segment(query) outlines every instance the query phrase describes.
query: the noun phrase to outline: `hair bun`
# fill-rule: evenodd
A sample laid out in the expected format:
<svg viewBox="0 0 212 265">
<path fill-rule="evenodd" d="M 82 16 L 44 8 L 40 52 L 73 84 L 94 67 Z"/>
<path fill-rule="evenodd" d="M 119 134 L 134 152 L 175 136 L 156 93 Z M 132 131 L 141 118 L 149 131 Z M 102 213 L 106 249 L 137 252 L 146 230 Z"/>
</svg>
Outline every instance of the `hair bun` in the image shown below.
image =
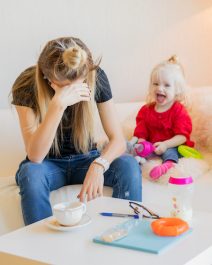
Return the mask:
<svg viewBox="0 0 212 265">
<path fill-rule="evenodd" d="M 68 66 L 71 69 L 75 69 L 79 68 L 85 64 L 87 60 L 87 55 L 85 51 L 80 47 L 76 45 L 77 46 L 71 47 L 69 48 L 64 51 L 62 57 L 63 55 L 63 60 L 64 64 Z"/>
<path fill-rule="evenodd" d="M 176 64 L 180 61 L 179 60 L 177 55 L 174 55 L 170 57 L 167 61 L 170 63 Z"/>
</svg>

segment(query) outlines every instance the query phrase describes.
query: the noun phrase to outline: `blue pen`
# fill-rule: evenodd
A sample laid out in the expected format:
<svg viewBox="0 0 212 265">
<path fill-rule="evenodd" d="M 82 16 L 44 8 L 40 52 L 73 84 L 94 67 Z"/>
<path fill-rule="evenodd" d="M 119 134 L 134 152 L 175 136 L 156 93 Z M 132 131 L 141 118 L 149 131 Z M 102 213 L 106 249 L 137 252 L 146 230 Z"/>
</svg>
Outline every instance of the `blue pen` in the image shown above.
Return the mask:
<svg viewBox="0 0 212 265">
<path fill-rule="evenodd" d="M 102 212 L 99 214 L 103 216 L 116 217 L 133 217 L 135 219 L 139 219 L 139 215 L 133 214 L 129 214 L 115 213 L 106 212 Z"/>
</svg>

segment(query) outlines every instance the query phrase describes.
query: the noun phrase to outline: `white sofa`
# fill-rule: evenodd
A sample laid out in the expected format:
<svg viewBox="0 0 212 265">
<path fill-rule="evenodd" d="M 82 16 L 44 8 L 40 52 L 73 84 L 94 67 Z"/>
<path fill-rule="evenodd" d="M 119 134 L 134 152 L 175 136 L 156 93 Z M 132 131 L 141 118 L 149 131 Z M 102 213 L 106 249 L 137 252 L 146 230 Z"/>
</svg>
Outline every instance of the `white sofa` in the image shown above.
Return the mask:
<svg viewBox="0 0 212 265">
<path fill-rule="evenodd" d="M 1 109 L 0 112 L 1 133 L 0 144 L 0 223 L 0 235 L 22 227 L 24 225 L 22 217 L 20 202 L 19 189 L 16 185 L 14 176 L 19 163 L 25 156 L 24 148 L 16 113 L 14 109 Z M 196 187 L 194 195 L 194 208 L 197 210 L 212 211 L 212 167 L 209 165 L 207 172 L 206 172 L 196 180 Z M 168 203 L 168 199 L 167 186 L 163 184 L 150 182 L 147 178 L 143 178 L 143 203 L 147 205 L 150 204 L 159 204 L 164 205 Z M 133 103 L 122 103 L 116 104 L 118 115 L 123 127 L 124 133 L 127 138 L 131 136 L 135 123 L 135 115 L 141 106 L 142 102 L 137 102 Z M 198 125 L 200 123 L 196 116 L 204 116 L 205 122 L 209 125 L 205 127 L 212 127 L 212 116 L 209 117 L 212 103 L 212 88 L 205 88 L 205 90 L 210 91 L 211 101 L 208 100 L 208 96 L 204 97 L 201 90 L 196 90 L 192 97 L 194 98 L 193 105 L 195 105 L 196 99 L 200 100 L 201 97 L 203 102 L 208 104 L 205 112 L 205 108 L 200 109 L 197 113 L 193 110 L 192 115 L 197 115 L 192 117 L 196 123 L 195 129 L 199 134 L 194 136 L 198 146 L 201 146 L 202 139 L 198 136 L 206 131 L 202 132 Z M 51 203 L 54 204 L 57 202 L 68 200 L 75 200 L 79 191 L 80 185 L 76 185 L 72 186 L 67 186 L 51 193 Z M 111 196 L 111 188 L 104 188 L 104 195 Z M 210 142 L 206 144 L 209 147 L 208 152 L 212 151 Z M 207 161 L 210 164 L 211 155 L 207 156 Z M 204 122 L 201 122 L 201 127 L 203 128 Z M 212 135 L 212 129 L 208 133 Z M 203 154 L 208 150 L 206 148 L 203 152 Z M 204 138 L 204 142 L 209 139 Z"/>
</svg>

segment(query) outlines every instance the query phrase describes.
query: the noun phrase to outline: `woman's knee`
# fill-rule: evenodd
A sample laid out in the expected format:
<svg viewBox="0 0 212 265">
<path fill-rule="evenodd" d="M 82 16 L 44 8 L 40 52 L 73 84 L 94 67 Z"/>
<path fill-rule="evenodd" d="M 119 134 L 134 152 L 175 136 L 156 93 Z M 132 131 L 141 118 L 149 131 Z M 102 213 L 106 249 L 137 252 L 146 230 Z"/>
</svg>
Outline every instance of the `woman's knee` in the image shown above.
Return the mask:
<svg viewBox="0 0 212 265">
<path fill-rule="evenodd" d="M 116 179 L 117 183 L 117 187 L 118 192 L 113 196 L 120 198 L 130 200 L 141 201 L 142 199 L 142 191 L 141 170 L 139 165 L 133 156 L 128 155 L 124 155 L 114 160 L 111 166 L 115 172 Z"/>
<path fill-rule="evenodd" d="M 23 186 L 21 185 L 28 186 L 33 186 L 34 189 L 41 184 L 44 178 L 42 163 L 34 163 L 30 161 L 21 165 L 16 175 L 17 182 L 19 186 Z"/>
<path fill-rule="evenodd" d="M 114 160 L 113 165 L 116 171 L 116 172 L 120 172 L 121 176 L 124 177 L 132 179 L 135 181 L 140 181 L 141 179 L 141 169 L 139 165 L 133 156 L 129 155 L 123 155 Z"/>
</svg>

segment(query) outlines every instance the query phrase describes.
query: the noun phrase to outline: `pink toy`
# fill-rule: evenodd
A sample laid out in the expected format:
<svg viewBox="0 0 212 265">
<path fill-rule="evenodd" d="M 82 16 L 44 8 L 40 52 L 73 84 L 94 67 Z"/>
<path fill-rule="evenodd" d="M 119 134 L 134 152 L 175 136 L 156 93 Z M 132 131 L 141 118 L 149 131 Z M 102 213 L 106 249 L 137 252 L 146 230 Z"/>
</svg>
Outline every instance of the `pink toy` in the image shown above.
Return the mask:
<svg viewBox="0 0 212 265">
<path fill-rule="evenodd" d="M 158 179 L 160 177 L 164 174 L 171 168 L 175 165 L 174 164 L 172 161 L 167 161 L 165 162 L 160 165 L 153 167 L 153 168 L 150 172 L 150 177 L 154 180 Z"/>
<path fill-rule="evenodd" d="M 147 141 L 143 141 L 137 144 L 136 145 L 135 150 L 138 156 L 145 157 L 149 156 L 153 151 L 154 153 L 155 148 L 152 143 L 151 143 Z"/>
</svg>

